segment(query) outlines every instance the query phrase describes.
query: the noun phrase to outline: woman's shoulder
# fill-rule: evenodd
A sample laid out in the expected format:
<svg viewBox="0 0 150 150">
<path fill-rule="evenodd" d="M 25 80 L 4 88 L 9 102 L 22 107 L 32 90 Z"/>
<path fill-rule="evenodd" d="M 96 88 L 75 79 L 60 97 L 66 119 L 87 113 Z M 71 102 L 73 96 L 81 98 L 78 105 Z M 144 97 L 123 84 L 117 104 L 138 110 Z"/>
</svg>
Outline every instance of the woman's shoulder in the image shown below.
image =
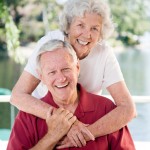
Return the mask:
<svg viewBox="0 0 150 150">
<path fill-rule="evenodd" d="M 64 36 L 62 32 L 59 30 L 52 30 L 54 31 L 50 31 L 39 40 L 38 43 L 39 44 L 41 45 L 42 44 L 49 40 L 57 39 L 60 40 L 64 40 Z"/>
<path fill-rule="evenodd" d="M 94 48 L 94 50 L 101 51 L 102 51 L 106 53 L 110 52 L 111 50 L 112 52 L 112 47 L 110 45 L 107 41 L 100 41 L 102 42 L 98 42 Z"/>
<path fill-rule="evenodd" d="M 109 45 L 110 44 L 105 41 L 97 43 L 93 49 L 92 49 L 87 58 L 88 59 L 96 59 L 96 58 L 98 59 L 102 59 L 103 57 L 103 59 L 108 57 L 108 56 L 113 54 L 113 52 L 112 47 Z"/>
<path fill-rule="evenodd" d="M 39 51 L 39 49 L 42 45 L 50 40 L 56 39 L 64 41 L 62 40 L 64 40 L 64 36 L 62 32 L 59 30 L 52 30 L 54 31 L 49 31 L 47 34 L 42 37 L 41 38 L 37 43 L 36 48 L 35 47 L 36 51 Z"/>
<path fill-rule="evenodd" d="M 52 30 L 54 31 L 50 31 L 44 36 L 47 36 L 52 39 L 55 39 L 64 40 L 64 33 L 63 35 L 62 31 L 58 30 Z"/>
</svg>

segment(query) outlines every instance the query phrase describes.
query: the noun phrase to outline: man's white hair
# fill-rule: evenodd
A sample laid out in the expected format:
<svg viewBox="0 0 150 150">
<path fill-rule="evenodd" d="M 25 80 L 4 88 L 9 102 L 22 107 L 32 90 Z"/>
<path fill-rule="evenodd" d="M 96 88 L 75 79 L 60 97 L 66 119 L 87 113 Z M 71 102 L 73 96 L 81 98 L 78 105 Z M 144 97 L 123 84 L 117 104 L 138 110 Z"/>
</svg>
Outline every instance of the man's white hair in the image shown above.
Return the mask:
<svg viewBox="0 0 150 150">
<path fill-rule="evenodd" d="M 41 71 L 40 61 L 41 57 L 42 54 L 49 51 L 54 51 L 60 48 L 60 49 L 63 48 L 72 56 L 74 62 L 77 63 L 78 61 L 77 55 L 76 54 L 72 46 L 67 42 L 59 40 L 49 40 L 49 41 L 43 44 L 38 52 L 36 60 L 37 69 L 40 71 Z"/>
</svg>

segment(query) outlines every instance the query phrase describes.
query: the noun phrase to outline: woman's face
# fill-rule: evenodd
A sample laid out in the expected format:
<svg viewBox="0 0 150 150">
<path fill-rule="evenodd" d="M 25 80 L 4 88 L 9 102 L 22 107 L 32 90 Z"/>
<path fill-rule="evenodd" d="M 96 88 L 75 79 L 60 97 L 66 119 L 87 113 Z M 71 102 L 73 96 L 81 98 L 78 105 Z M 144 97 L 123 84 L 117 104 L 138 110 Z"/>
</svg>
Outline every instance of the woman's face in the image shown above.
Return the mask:
<svg viewBox="0 0 150 150">
<path fill-rule="evenodd" d="M 70 25 L 70 27 L 68 31 L 68 35 L 67 39 L 73 47 L 75 50 L 79 59 L 83 59 L 84 58 L 88 55 L 90 51 L 96 44 L 99 40 L 100 39 L 100 35 L 102 24 L 102 17 L 95 13 L 85 13 L 85 16 L 83 17 L 75 17 Z"/>
</svg>

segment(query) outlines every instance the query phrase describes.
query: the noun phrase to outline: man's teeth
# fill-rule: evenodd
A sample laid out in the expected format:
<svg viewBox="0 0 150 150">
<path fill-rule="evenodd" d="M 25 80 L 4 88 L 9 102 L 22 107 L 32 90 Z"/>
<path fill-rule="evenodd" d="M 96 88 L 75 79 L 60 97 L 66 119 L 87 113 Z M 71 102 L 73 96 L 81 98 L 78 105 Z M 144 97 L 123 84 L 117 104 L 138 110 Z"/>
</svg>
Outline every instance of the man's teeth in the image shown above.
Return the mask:
<svg viewBox="0 0 150 150">
<path fill-rule="evenodd" d="M 87 42 L 83 42 L 85 41 L 78 40 L 78 41 L 81 45 L 85 45 L 89 43 Z"/>
<path fill-rule="evenodd" d="M 56 87 L 58 88 L 62 88 L 67 86 L 69 84 L 67 83 L 63 85 L 57 85 Z"/>
</svg>

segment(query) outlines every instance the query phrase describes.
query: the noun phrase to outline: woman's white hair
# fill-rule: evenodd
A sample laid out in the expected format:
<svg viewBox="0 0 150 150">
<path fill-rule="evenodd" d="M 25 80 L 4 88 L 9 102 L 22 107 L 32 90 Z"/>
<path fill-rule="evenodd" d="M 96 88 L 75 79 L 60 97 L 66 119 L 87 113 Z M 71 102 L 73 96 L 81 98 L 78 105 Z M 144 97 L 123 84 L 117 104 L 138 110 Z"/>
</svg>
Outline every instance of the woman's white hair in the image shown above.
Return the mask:
<svg viewBox="0 0 150 150">
<path fill-rule="evenodd" d="M 60 22 L 60 28 L 63 33 L 67 36 L 67 32 L 74 17 L 83 17 L 86 12 L 91 13 L 95 13 L 101 16 L 102 18 L 102 27 L 100 35 L 102 36 L 101 39 L 105 39 L 109 37 L 112 33 L 114 29 L 114 25 L 111 18 L 110 10 L 108 4 L 105 3 L 100 0 L 68 0 L 65 4 L 62 13 L 61 12 L 59 20 Z"/>
<path fill-rule="evenodd" d="M 63 48 L 72 56 L 74 62 L 77 63 L 78 61 L 77 55 L 76 54 L 72 46 L 67 42 L 59 40 L 49 40 L 49 41 L 43 44 L 38 52 L 36 59 L 36 66 L 39 72 L 40 70 L 41 72 L 41 67 L 40 63 L 41 55 L 46 52 L 53 51 Z"/>
</svg>

